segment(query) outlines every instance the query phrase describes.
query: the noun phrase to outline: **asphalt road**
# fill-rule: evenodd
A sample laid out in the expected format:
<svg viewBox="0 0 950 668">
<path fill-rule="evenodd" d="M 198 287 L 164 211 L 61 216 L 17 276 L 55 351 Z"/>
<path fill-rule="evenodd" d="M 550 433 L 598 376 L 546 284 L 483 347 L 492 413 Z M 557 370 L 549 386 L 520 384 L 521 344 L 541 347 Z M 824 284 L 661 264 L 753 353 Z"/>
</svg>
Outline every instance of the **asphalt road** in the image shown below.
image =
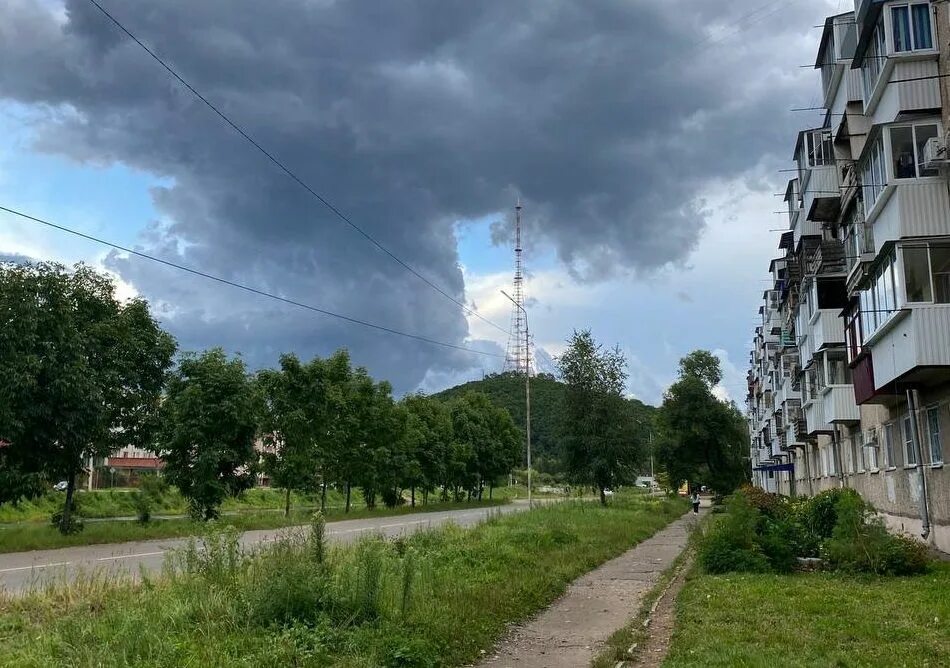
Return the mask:
<svg viewBox="0 0 950 668">
<path fill-rule="evenodd" d="M 119 576 L 134 576 L 142 571 L 159 572 L 167 553 L 186 544 L 188 538 L 171 538 L 147 541 L 96 545 L 27 552 L 0 554 L 0 587 L 9 592 L 21 592 L 53 582 L 71 581 L 81 574 L 93 572 Z M 420 513 L 397 516 L 331 522 L 327 524 L 327 534 L 330 542 L 348 542 L 367 535 L 381 534 L 389 537 L 405 534 L 451 522 L 461 526 L 472 526 L 487 518 L 491 512 L 506 514 L 528 509 L 526 502 L 515 502 L 507 505 L 482 508 Z M 273 540 L 289 529 L 244 531 L 239 540 L 243 548 L 250 549 Z"/>
</svg>

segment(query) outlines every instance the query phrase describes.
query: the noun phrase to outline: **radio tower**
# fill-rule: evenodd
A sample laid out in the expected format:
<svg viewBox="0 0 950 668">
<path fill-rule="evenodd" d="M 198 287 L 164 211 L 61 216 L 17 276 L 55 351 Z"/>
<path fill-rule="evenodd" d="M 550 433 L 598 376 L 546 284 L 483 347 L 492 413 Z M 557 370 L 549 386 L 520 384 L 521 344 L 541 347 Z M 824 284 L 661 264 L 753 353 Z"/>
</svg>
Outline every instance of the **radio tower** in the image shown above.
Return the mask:
<svg viewBox="0 0 950 668">
<path fill-rule="evenodd" d="M 527 325 L 524 313 L 524 283 L 522 252 L 521 217 L 522 206 L 519 199 L 515 207 L 515 269 L 512 295 L 514 303 L 512 307 L 510 332 L 506 352 L 504 371 L 510 371 L 523 374 L 531 374 L 531 358 L 529 344 L 527 337 Z"/>
</svg>

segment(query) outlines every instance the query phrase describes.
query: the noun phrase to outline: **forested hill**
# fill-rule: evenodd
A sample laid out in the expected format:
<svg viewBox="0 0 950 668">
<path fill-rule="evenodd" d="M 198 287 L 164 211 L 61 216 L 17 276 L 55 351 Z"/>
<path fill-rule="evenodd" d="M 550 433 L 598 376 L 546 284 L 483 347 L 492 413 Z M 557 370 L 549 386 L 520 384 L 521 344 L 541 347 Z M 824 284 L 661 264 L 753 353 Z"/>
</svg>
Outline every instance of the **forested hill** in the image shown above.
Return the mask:
<svg viewBox="0 0 950 668">
<path fill-rule="evenodd" d="M 531 379 L 532 440 L 533 468 L 543 471 L 556 472 L 560 469 L 558 461 L 560 449 L 557 438 L 558 416 L 565 386 L 550 375 L 541 374 Z M 473 381 L 448 389 L 433 396 L 444 399 L 449 399 L 469 391 L 481 392 L 489 396 L 495 404 L 508 410 L 519 429 L 523 431 L 525 423 L 525 393 L 524 376 L 511 373 L 489 375 L 481 380 Z M 631 398 L 628 403 L 635 418 L 643 423 L 642 442 L 646 443 L 656 408 Z"/>
</svg>

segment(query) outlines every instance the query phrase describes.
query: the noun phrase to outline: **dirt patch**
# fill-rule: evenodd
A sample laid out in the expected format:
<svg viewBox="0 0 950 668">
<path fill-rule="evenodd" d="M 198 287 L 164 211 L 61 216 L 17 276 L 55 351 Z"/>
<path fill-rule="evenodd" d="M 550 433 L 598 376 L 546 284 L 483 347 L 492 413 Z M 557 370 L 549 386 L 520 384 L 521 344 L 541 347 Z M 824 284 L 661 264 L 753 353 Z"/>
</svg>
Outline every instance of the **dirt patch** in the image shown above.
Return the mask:
<svg viewBox="0 0 950 668">
<path fill-rule="evenodd" d="M 675 604 L 677 596 L 684 586 L 686 581 L 686 576 L 692 563 L 692 555 L 684 559 L 677 570 L 676 575 L 667 588 L 656 601 L 650 615 L 645 622 L 647 638 L 640 647 L 633 648 L 633 658 L 629 661 L 622 664 L 625 668 L 657 668 L 661 666 L 667 655 L 675 623 Z"/>
</svg>

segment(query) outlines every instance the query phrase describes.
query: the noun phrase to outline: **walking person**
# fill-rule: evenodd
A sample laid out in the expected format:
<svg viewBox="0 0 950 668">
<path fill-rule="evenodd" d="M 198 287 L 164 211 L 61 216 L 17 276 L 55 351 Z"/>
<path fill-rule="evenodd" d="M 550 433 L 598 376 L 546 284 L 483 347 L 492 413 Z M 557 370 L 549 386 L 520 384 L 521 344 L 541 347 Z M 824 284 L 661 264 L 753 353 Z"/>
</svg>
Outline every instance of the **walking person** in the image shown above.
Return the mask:
<svg viewBox="0 0 950 668">
<path fill-rule="evenodd" d="M 700 500 L 699 493 L 694 490 L 690 498 L 692 504 L 694 514 L 699 514 Z"/>
</svg>

